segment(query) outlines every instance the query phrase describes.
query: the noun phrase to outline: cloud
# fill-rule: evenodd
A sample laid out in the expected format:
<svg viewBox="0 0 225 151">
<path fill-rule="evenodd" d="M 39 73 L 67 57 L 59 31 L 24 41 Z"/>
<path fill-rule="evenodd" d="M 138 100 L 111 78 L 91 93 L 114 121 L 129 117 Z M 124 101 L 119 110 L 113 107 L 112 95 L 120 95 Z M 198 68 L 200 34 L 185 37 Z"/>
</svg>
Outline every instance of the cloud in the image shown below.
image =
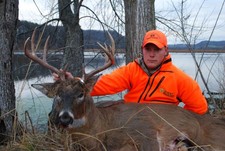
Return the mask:
<svg viewBox="0 0 225 151">
<path fill-rule="evenodd" d="M 44 0 L 19 0 L 19 20 L 25 20 L 38 23 L 44 23 L 48 19 L 48 15 L 51 11 L 52 6 L 57 7 L 57 0 L 47 0 L 49 1 Z M 197 20 L 198 24 L 195 25 L 201 26 L 203 23 L 205 27 L 199 40 L 207 40 L 209 37 L 215 24 L 216 19 L 218 15 L 223 2 L 223 0 L 218 0 L 214 1 L 210 0 L 206 0 L 204 4 Z M 159 0 L 155 2 L 155 8 L 157 13 L 162 13 L 166 18 L 171 19 L 178 19 L 174 10 L 173 6 L 171 2 L 173 2 L 175 6 L 179 9 L 179 5 L 181 2 L 181 0 Z M 100 0 L 95 0 L 91 1 L 84 1 L 83 3 L 87 6 L 95 10 L 101 19 L 101 15 L 107 15 L 109 16 L 103 16 L 102 20 L 113 21 L 114 18 L 110 19 L 109 15 L 113 16 L 109 11 L 109 8 L 96 2 Z M 223 9 L 213 35 L 211 40 L 225 40 L 224 36 L 225 26 L 225 9 Z M 190 14 L 192 18 L 188 21 L 191 25 L 195 17 L 200 6 L 202 1 L 190 0 L 186 1 L 188 5 L 185 7 L 185 11 Z M 96 29 L 101 28 L 101 25 L 96 21 L 90 18 L 86 17 L 87 18 L 82 18 L 80 23 L 83 29 L 90 29 L 88 28 Z M 176 37 L 172 37 L 170 33 L 169 40 L 172 44 L 173 43 L 180 40 Z M 90 15 L 90 11 L 83 9 L 80 15 L 86 16 Z M 57 10 L 57 8 L 54 8 L 55 13 Z M 36 6 L 34 3 L 34 1 L 38 5 Z M 39 7 L 40 13 L 38 10 L 37 6 Z M 105 7 L 108 9 L 108 10 L 104 10 Z M 101 6 L 101 9 L 97 9 Z M 206 22 L 203 22 L 205 18 Z M 161 26 L 158 24 L 157 22 L 157 26 Z M 104 19 L 104 17 L 107 18 L 109 19 Z"/>
<path fill-rule="evenodd" d="M 46 1 L 44 0 L 34 0 L 36 1 L 30 0 L 20 0 L 19 3 L 19 19 L 21 20 L 25 20 L 37 23 L 42 23 L 46 21 L 48 14 L 50 14 L 52 8 L 55 9 L 51 6 L 55 4 L 55 0 Z M 36 2 L 36 6 L 35 4 Z"/>
<path fill-rule="evenodd" d="M 203 6 L 202 4 L 203 0 L 199 1 L 193 0 L 189 0 L 184 2 L 183 11 L 184 17 L 187 17 L 187 20 L 184 21 L 183 24 L 186 25 L 184 29 L 185 30 L 187 34 L 187 38 L 189 38 L 193 40 L 190 42 L 194 42 L 194 36 L 199 36 L 196 38 L 198 38 L 196 42 L 209 39 L 212 32 L 213 32 L 213 34 L 211 38 L 211 40 L 225 40 L 223 33 L 225 29 L 225 10 L 223 7 L 222 9 L 223 0 L 218 0 L 214 1 L 210 0 L 204 1 Z M 167 19 L 167 20 L 171 20 L 175 21 L 178 25 L 173 27 L 178 31 L 178 32 L 182 30 L 178 27 L 182 25 L 181 24 L 180 20 L 181 16 L 181 0 L 164 0 L 160 1 L 160 3 L 156 1 L 155 6 L 156 11 L 158 15 Z M 171 36 L 171 33 L 169 37 L 168 41 L 172 43 L 180 43 L 180 40 L 175 36 Z M 218 22 L 216 22 L 216 21 L 219 15 L 219 19 Z M 163 28 L 164 29 L 162 25 L 156 24 L 159 26 Z M 191 30 L 192 26 L 194 26 L 194 30 Z M 221 15 L 220 12 L 221 8 L 222 10 Z M 176 12 L 175 10 L 174 8 L 176 8 Z"/>
</svg>

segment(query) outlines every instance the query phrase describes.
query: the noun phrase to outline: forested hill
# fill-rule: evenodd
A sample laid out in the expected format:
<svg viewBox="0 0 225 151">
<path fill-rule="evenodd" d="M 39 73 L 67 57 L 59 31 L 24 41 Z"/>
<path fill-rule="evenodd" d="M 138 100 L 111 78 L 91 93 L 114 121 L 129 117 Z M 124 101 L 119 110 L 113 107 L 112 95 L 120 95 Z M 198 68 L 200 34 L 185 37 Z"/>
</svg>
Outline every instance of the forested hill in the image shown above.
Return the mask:
<svg viewBox="0 0 225 151">
<path fill-rule="evenodd" d="M 193 48 L 196 50 L 203 50 L 201 49 L 206 50 L 224 50 L 225 52 L 225 40 L 223 41 L 202 41 L 194 45 Z M 187 48 L 188 47 L 184 44 L 178 44 L 174 45 L 169 45 L 169 48 L 175 50 L 186 50 Z"/>
<path fill-rule="evenodd" d="M 53 26 L 49 25 L 45 27 L 37 24 L 25 21 L 19 21 L 18 25 L 17 30 L 16 50 L 20 50 L 23 49 L 23 46 L 26 39 L 31 36 L 32 33 L 34 28 L 37 27 L 37 34 L 45 28 L 45 32 L 44 32 L 41 44 L 40 48 L 41 47 L 43 47 L 45 41 L 48 35 L 49 36 L 50 34 L 50 49 L 56 49 L 64 47 L 65 40 L 66 38 L 66 34 L 63 26 Z M 110 44 L 110 42 L 107 33 L 99 30 L 83 30 L 84 42 L 84 48 L 87 49 L 92 49 L 99 48 L 97 42 L 99 42 L 102 44 L 107 43 L 105 44 Z M 115 41 L 117 49 L 118 48 L 124 48 L 125 44 L 125 37 L 119 34 L 115 31 L 109 31 L 110 33 L 113 37 Z"/>
<path fill-rule="evenodd" d="M 58 49 L 63 47 L 65 42 L 66 36 L 64 28 L 61 26 L 53 26 L 49 25 L 45 27 L 43 25 L 40 25 L 33 23 L 25 21 L 19 21 L 18 25 L 17 30 L 16 50 L 21 50 L 23 49 L 23 45 L 26 39 L 31 36 L 32 32 L 35 27 L 38 27 L 38 32 L 42 30 L 45 28 L 45 30 L 40 47 L 43 47 L 44 43 L 44 42 L 49 34 L 50 36 L 50 42 L 49 49 Z M 109 40 L 106 32 L 105 32 L 98 30 L 83 30 L 84 40 L 84 49 L 94 49 L 99 48 L 97 44 L 97 42 L 109 44 Z M 225 52 L 225 40 L 223 41 L 210 41 L 208 44 L 208 41 L 203 41 L 195 45 L 194 48 L 200 50 L 198 49 L 219 50 L 224 50 Z M 125 37 L 115 31 L 109 31 L 113 37 L 115 41 L 117 49 L 124 49 L 125 47 Z M 169 49 L 175 50 L 177 49 L 178 50 L 182 49 L 183 50 L 187 49 L 186 45 L 184 44 L 177 44 L 175 45 L 169 45 Z M 207 44 L 209 46 L 206 48 Z"/>
</svg>

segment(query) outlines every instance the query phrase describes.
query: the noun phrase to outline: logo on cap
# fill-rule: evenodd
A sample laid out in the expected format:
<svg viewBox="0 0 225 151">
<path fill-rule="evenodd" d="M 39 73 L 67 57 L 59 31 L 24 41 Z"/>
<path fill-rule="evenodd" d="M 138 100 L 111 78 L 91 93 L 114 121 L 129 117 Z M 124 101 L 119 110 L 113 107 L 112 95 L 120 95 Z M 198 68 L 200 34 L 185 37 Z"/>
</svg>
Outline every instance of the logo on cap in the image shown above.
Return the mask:
<svg viewBox="0 0 225 151">
<path fill-rule="evenodd" d="M 147 38 L 148 39 L 160 39 L 160 37 L 156 34 L 152 33 L 154 34 L 150 34 Z"/>
</svg>

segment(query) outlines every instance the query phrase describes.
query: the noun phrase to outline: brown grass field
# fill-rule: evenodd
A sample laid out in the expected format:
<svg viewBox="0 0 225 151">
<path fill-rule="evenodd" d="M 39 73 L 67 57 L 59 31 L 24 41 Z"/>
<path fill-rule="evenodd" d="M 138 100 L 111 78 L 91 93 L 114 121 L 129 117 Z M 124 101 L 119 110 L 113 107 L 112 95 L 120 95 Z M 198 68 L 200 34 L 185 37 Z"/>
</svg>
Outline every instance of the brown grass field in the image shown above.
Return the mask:
<svg viewBox="0 0 225 151">
<path fill-rule="evenodd" d="M 11 137 L 11 141 L 8 142 L 0 147 L 0 151 L 89 151 L 82 148 L 86 148 L 83 145 L 81 150 L 79 141 L 75 142 L 71 142 L 71 135 L 64 131 L 65 132 L 59 131 L 61 130 L 52 129 L 48 132 L 40 132 L 33 127 L 30 123 L 33 123 L 28 121 L 29 125 L 30 126 L 22 126 L 18 123 L 16 130 L 15 129 L 16 134 Z M 225 110 L 219 110 L 215 112 L 211 115 L 215 118 L 220 118 L 224 120 L 225 120 Z M 188 148 L 184 147 L 186 148 L 182 148 L 182 150 L 175 150 L 178 151 L 189 151 Z M 90 137 L 97 140 L 98 139 L 94 137 L 96 136 L 90 136 L 86 134 L 83 134 L 85 136 Z M 25 129 L 24 127 L 30 127 Z M 103 144 L 101 141 L 100 144 L 101 142 L 103 146 Z M 196 151 L 198 150 L 193 150 Z"/>
</svg>

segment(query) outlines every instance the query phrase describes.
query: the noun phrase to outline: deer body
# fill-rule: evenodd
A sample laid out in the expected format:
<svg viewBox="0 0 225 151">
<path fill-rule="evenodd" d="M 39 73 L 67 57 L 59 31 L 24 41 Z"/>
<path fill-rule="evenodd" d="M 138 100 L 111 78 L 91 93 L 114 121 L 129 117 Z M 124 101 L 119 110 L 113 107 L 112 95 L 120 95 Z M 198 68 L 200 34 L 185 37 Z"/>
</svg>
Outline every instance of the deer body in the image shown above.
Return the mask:
<svg viewBox="0 0 225 151">
<path fill-rule="evenodd" d="M 209 145 L 209 150 L 216 149 L 225 150 L 225 145 L 222 136 L 225 136 L 225 122 L 217 119 L 214 119 L 208 115 L 198 115 L 173 105 L 153 104 L 119 103 L 106 107 L 96 107 L 90 94 L 90 89 L 93 85 L 94 80 L 90 80 L 83 84 L 79 78 L 70 80 L 53 83 L 51 88 L 50 84 L 43 84 L 31 85 L 50 97 L 54 96 L 54 100 L 51 114 L 50 115 L 50 120 L 53 125 L 67 129 L 73 136 L 74 141 L 81 140 L 80 142 L 90 149 L 103 150 L 103 145 L 109 150 L 133 150 L 154 151 L 158 150 L 167 151 L 173 151 L 176 145 L 175 141 L 179 140 L 182 141 L 187 140 L 193 146 L 198 146 Z M 81 133 L 86 134 L 84 137 Z M 87 135 L 93 136 L 88 138 Z"/>
</svg>

